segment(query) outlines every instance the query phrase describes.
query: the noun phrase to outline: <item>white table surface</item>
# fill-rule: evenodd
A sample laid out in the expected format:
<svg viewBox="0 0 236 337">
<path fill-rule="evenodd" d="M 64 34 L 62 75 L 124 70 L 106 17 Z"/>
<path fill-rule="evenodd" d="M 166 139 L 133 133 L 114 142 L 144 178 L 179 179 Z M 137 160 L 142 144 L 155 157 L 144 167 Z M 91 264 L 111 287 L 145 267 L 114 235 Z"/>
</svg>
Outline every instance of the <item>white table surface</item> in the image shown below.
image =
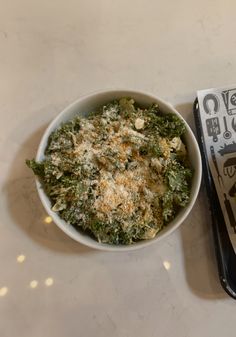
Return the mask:
<svg viewBox="0 0 236 337">
<path fill-rule="evenodd" d="M 217 273 L 206 194 L 203 186 L 193 211 L 182 226 L 164 241 L 145 249 L 128 253 L 108 253 L 89 249 L 71 240 L 52 223 L 45 223 L 46 214 L 36 193 L 33 176 L 24 163 L 25 158 L 32 158 L 35 154 L 41 136 L 47 124 L 68 104 L 83 94 L 100 89 L 115 87 L 140 89 L 153 93 L 167 100 L 176 106 L 189 123 L 193 126 L 192 105 L 197 89 L 221 86 L 236 83 L 236 23 L 235 16 L 236 4 L 234 0 L 165 1 L 149 0 L 111 1 L 107 0 L 7 1 L 2 0 L 0 14 L 0 182 L 1 186 L 0 215 L 0 336 L 49 337 L 79 336 L 150 337 L 155 336 L 170 337 L 210 337 L 235 336 L 235 301 L 228 297 L 221 288 Z"/>
</svg>

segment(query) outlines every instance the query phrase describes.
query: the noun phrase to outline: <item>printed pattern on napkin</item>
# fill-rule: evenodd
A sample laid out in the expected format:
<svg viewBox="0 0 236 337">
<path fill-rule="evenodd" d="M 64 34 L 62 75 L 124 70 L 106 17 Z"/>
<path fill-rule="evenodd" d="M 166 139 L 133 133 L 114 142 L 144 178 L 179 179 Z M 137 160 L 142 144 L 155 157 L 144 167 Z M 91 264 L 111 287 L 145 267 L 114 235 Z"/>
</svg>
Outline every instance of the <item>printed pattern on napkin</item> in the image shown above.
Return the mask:
<svg viewBox="0 0 236 337">
<path fill-rule="evenodd" d="M 202 90 L 197 92 L 200 114 L 204 139 L 209 165 L 213 178 L 225 220 L 232 244 L 236 251 L 236 85 L 233 87 Z"/>
</svg>

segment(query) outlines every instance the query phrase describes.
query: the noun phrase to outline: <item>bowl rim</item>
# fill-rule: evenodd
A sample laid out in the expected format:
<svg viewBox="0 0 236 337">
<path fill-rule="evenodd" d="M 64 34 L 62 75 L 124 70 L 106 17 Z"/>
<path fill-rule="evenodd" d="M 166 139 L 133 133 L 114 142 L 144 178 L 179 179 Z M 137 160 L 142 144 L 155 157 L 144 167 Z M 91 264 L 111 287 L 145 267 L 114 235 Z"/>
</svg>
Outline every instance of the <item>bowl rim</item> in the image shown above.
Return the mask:
<svg viewBox="0 0 236 337">
<path fill-rule="evenodd" d="M 139 95 L 144 96 L 148 99 L 158 102 L 165 106 L 173 113 L 177 115 L 180 119 L 184 121 L 187 131 L 190 136 L 196 157 L 197 167 L 195 170 L 195 188 L 192 192 L 191 200 L 185 208 L 181 217 L 174 225 L 164 232 L 160 231 L 154 239 L 140 241 L 131 245 L 111 245 L 98 242 L 91 238 L 87 239 L 85 234 L 84 236 L 78 231 L 73 233 L 69 231 L 67 227 L 65 226 L 66 222 L 58 216 L 56 212 L 52 211 L 47 202 L 49 199 L 44 191 L 38 178 L 36 176 L 36 187 L 41 201 L 48 215 L 52 218 L 54 222 L 63 232 L 76 241 L 91 248 L 106 251 L 130 251 L 143 248 L 155 243 L 163 239 L 175 231 L 186 219 L 193 207 L 197 198 L 201 184 L 202 172 L 201 156 L 197 141 L 192 130 L 186 121 L 173 105 L 155 95 L 145 91 L 130 89 L 119 88 L 106 89 L 94 91 L 81 96 L 63 109 L 49 124 L 45 130 L 39 144 L 36 156 L 36 161 L 40 161 L 40 158 L 44 152 L 43 150 L 53 127 L 61 118 L 63 116 L 70 111 L 76 106 L 83 101 L 101 95 L 123 93 L 121 97 L 125 95 L 132 97 L 132 95 Z M 71 226 L 73 225 L 67 224 L 67 225 Z"/>
</svg>

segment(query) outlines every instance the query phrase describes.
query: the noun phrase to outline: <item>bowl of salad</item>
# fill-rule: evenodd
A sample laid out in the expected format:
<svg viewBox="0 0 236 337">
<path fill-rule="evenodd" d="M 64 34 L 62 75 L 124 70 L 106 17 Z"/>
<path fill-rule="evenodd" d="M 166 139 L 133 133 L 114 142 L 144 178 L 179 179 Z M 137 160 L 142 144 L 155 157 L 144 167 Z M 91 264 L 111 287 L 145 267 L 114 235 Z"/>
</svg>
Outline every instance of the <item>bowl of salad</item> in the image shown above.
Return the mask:
<svg viewBox="0 0 236 337">
<path fill-rule="evenodd" d="M 106 90 L 83 96 L 66 108 L 50 123 L 43 136 L 35 159 L 25 161 L 36 176 L 37 189 L 41 200 L 47 212 L 57 226 L 73 239 L 92 248 L 113 251 L 131 250 L 147 246 L 162 239 L 175 230 L 186 218 L 196 201 L 201 181 L 201 158 L 197 142 L 188 124 L 170 104 L 153 95 L 138 91 L 128 90 Z"/>
</svg>

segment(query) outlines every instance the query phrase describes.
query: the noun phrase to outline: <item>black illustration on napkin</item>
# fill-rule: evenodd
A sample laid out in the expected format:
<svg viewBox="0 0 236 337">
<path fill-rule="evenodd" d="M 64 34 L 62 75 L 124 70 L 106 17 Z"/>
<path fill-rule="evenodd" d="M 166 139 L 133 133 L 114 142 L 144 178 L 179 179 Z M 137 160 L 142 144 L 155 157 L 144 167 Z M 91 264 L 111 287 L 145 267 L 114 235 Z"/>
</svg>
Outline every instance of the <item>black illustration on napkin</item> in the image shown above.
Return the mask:
<svg viewBox="0 0 236 337">
<path fill-rule="evenodd" d="M 236 131 L 236 125 L 235 116 L 232 120 L 231 124 L 232 128 L 234 131 L 235 133 Z"/>
<path fill-rule="evenodd" d="M 236 88 L 228 90 L 224 90 L 222 93 L 223 100 L 227 110 L 228 115 L 235 115 L 236 113 Z"/>
<path fill-rule="evenodd" d="M 203 107 L 206 113 L 210 115 L 214 112 L 214 114 L 218 112 L 219 110 L 220 104 L 219 99 L 215 94 L 211 93 L 210 93 L 206 95 L 203 100 Z M 212 101 L 214 105 L 213 112 L 210 108 L 210 106 L 209 102 Z"/>
<path fill-rule="evenodd" d="M 233 185 L 230 189 L 229 192 L 229 196 L 232 197 L 236 197 L 236 183 L 235 181 Z"/>
<path fill-rule="evenodd" d="M 226 116 L 223 117 L 225 131 L 223 133 L 223 137 L 226 139 L 230 139 L 232 135 L 231 131 L 228 129 L 227 120 L 226 121 Z"/>
<path fill-rule="evenodd" d="M 223 148 L 222 146 L 221 148 L 218 152 L 221 156 L 228 155 L 226 154 L 236 153 L 236 143 L 233 141 L 232 143 L 227 145 L 225 143 Z"/>
<path fill-rule="evenodd" d="M 211 136 L 213 137 L 213 141 L 216 142 L 218 141 L 218 137 L 217 137 L 220 133 L 221 132 L 220 129 L 219 118 L 217 117 L 212 118 L 206 119 L 206 124 L 208 136 L 211 137 Z"/>
<path fill-rule="evenodd" d="M 215 150 L 213 146 L 211 144 L 210 149 L 212 161 L 214 165 L 215 169 L 216 170 L 219 184 L 220 187 L 224 187 L 224 185 L 222 177 L 220 173 L 219 167 L 218 166 L 216 157 L 215 152 Z"/>
<path fill-rule="evenodd" d="M 232 207 L 230 202 L 227 197 L 225 193 L 224 194 L 224 202 L 227 213 L 229 220 L 230 224 L 234 231 L 235 234 L 236 232 L 236 223 Z"/>
<path fill-rule="evenodd" d="M 230 158 L 225 161 L 223 168 L 224 175 L 229 177 L 231 178 L 235 175 L 236 171 L 236 157 L 232 157 L 234 158 Z"/>
</svg>

